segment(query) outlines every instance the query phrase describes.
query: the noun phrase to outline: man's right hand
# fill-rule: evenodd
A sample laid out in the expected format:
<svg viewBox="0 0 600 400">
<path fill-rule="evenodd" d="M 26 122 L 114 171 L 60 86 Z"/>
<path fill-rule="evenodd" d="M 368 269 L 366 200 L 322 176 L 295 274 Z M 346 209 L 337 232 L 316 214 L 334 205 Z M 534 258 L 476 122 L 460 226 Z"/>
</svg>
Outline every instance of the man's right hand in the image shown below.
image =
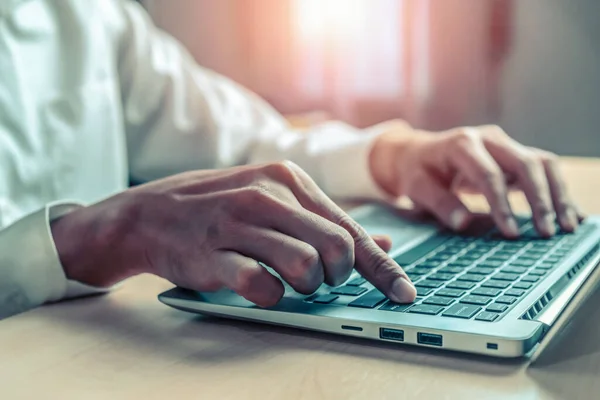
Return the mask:
<svg viewBox="0 0 600 400">
<path fill-rule="evenodd" d="M 400 303 L 413 301 L 416 293 L 406 274 L 386 253 L 366 232 L 318 188 L 314 181 L 294 163 L 282 162 L 260 166 L 248 166 L 219 170 L 188 172 L 131 189 L 90 207 L 80 209 L 52 223 L 52 232 L 67 278 L 96 286 L 109 286 L 133 275 L 148 272 L 166 278 L 178 286 L 201 291 L 212 291 L 227 287 L 259 306 L 273 306 L 285 294 L 282 282 L 260 265 L 258 261 L 270 266 L 299 293 L 310 294 L 322 284 L 339 285 L 349 277 L 353 267 L 392 300 Z"/>
</svg>

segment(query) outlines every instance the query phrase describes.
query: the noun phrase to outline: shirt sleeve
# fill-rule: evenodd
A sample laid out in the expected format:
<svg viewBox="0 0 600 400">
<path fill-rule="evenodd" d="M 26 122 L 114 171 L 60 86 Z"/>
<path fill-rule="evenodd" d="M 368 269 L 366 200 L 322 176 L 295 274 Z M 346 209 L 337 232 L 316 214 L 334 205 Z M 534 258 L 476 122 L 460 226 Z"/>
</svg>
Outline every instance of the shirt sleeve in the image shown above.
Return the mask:
<svg viewBox="0 0 600 400">
<path fill-rule="evenodd" d="M 307 171 L 322 189 L 332 197 L 381 199 L 385 196 L 371 177 L 368 164 L 369 151 L 377 133 L 360 130 L 340 122 L 327 123 L 302 132 L 293 129 L 282 116 L 261 98 L 227 78 L 199 66 L 181 44 L 155 26 L 142 8 L 133 2 L 122 2 L 125 27 L 119 37 L 119 73 L 127 135 L 129 165 L 132 177 L 136 180 L 147 181 L 187 170 L 221 168 L 250 163 L 264 163 L 287 159 L 294 162 Z"/>
<path fill-rule="evenodd" d="M 110 289 L 95 288 L 76 282 L 68 280 L 65 275 L 57 253 L 50 228 L 50 222 L 79 206 L 73 203 L 54 203 L 46 206 L 40 210 L 21 219 L 0 231 L 0 319 L 25 311 L 45 303 L 69 298 L 106 292 Z"/>
</svg>

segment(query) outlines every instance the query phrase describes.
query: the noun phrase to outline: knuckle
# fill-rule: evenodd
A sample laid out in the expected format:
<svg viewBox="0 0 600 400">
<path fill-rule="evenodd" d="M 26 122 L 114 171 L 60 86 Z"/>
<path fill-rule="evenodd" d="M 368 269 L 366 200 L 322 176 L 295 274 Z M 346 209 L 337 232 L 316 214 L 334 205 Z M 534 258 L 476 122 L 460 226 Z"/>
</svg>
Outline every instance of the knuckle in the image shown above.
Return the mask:
<svg viewBox="0 0 600 400">
<path fill-rule="evenodd" d="M 536 155 L 530 152 L 525 152 L 520 158 L 520 163 L 519 167 L 521 172 L 525 174 L 529 174 L 536 170 L 540 166 L 540 162 Z"/>
<path fill-rule="evenodd" d="M 486 169 L 481 169 L 479 179 L 491 186 L 491 187 L 496 188 L 503 183 L 503 177 L 499 169 L 495 168 L 484 168 Z"/>
<path fill-rule="evenodd" d="M 353 251 L 354 245 L 354 240 L 348 231 L 342 229 L 338 229 L 334 232 L 331 232 L 327 240 L 327 245 L 324 251 L 324 257 L 331 262 L 336 263 L 345 261 Z"/>
<path fill-rule="evenodd" d="M 494 214 L 496 218 L 498 218 L 502 220 L 506 220 L 510 218 L 513 218 L 514 216 L 510 209 L 507 209 L 503 207 L 502 208 L 495 209 L 493 214 Z"/>
<path fill-rule="evenodd" d="M 477 143 L 481 141 L 479 130 L 474 128 L 466 127 L 458 128 L 452 131 L 450 135 L 450 143 L 451 150 L 461 153 L 467 152 L 471 150 Z"/>
<path fill-rule="evenodd" d="M 510 136 L 499 126 L 494 124 L 490 124 L 483 127 L 483 131 L 488 135 L 490 135 L 496 137 L 507 138 Z"/>
<path fill-rule="evenodd" d="M 295 182 L 296 172 L 296 168 L 298 168 L 294 163 L 290 161 L 285 160 L 283 161 L 276 162 L 269 164 L 264 167 L 265 173 L 267 176 L 273 179 L 287 183 Z"/>
<path fill-rule="evenodd" d="M 306 246 L 297 256 L 296 261 L 292 263 L 289 273 L 290 278 L 295 282 L 302 282 L 311 275 L 311 271 L 318 267 L 320 263 L 320 258 L 319 254 L 315 249 L 310 246 Z"/>
<path fill-rule="evenodd" d="M 546 202 L 541 200 L 537 202 L 536 203 L 533 208 L 540 215 L 549 215 L 554 213 L 554 211 L 551 206 Z"/>
<path fill-rule="evenodd" d="M 478 129 L 470 127 L 462 127 L 454 130 L 453 135 L 457 142 L 468 143 L 472 143 L 480 139 L 480 132 Z"/>
<path fill-rule="evenodd" d="M 355 241 L 362 235 L 363 231 L 359 224 L 347 214 L 345 214 L 338 218 L 337 224 L 345 230 Z"/>
<path fill-rule="evenodd" d="M 234 280 L 231 284 L 235 292 L 240 293 L 247 293 L 252 290 L 253 278 L 255 274 L 252 269 L 239 268 L 235 275 Z"/>
<path fill-rule="evenodd" d="M 544 164 L 549 165 L 554 165 L 558 164 L 559 160 L 559 156 L 553 152 L 538 150 L 538 153 L 541 160 Z"/>
</svg>

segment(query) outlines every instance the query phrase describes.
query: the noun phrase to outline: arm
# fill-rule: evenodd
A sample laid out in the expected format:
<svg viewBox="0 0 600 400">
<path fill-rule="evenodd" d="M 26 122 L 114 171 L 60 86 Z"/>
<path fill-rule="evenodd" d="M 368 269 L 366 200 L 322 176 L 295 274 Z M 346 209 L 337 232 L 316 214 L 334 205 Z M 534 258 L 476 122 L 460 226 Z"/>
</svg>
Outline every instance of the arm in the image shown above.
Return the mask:
<svg viewBox="0 0 600 400">
<path fill-rule="evenodd" d="M 126 28 L 120 36 L 120 53 L 119 72 L 121 83 L 124 114 L 127 125 L 130 168 L 132 176 L 139 180 L 147 181 L 187 170 L 221 168 L 251 163 L 264 163 L 287 159 L 293 161 L 301 167 L 330 195 L 337 197 L 372 197 L 380 194 L 369 173 L 368 164 L 368 153 L 375 134 L 370 134 L 341 123 L 330 123 L 319 126 L 307 132 L 299 132 L 292 129 L 281 115 L 257 96 L 226 78 L 198 66 L 182 46 L 169 36 L 155 27 L 144 11 L 136 3 L 123 3 Z"/>
</svg>

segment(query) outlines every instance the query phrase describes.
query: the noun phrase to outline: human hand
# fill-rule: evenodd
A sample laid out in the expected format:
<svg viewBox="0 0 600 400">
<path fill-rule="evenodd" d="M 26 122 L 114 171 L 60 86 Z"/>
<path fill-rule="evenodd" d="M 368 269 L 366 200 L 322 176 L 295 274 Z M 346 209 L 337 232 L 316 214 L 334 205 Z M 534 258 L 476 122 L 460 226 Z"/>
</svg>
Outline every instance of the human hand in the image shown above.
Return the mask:
<svg viewBox="0 0 600 400">
<path fill-rule="evenodd" d="M 52 232 L 66 275 L 71 279 L 97 286 L 109 286 L 132 275 L 147 272 L 166 278 L 178 286 L 201 291 L 213 291 L 226 287 L 260 306 L 272 306 L 284 295 L 284 288 L 280 280 L 259 265 L 258 260 L 270 266 L 299 293 L 311 294 L 324 282 L 334 286 L 343 283 L 349 276 L 353 267 L 396 303 L 414 301 L 416 292 L 405 273 L 386 253 L 390 246 L 389 239 L 379 237 L 376 241 L 320 190 L 308 175 L 293 163 L 283 162 L 260 166 L 249 166 L 220 170 L 189 172 L 133 188 L 95 205 L 75 211 L 52 223 Z"/>
<path fill-rule="evenodd" d="M 569 197 L 558 166 L 557 156 L 549 152 L 523 145 L 510 138 L 502 129 L 496 126 L 464 127 L 437 133 L 412 130 L 408 125 L 398 122 L 389 122 L 386 127 L 386 132 L 377 139 L 371 153 L 371 171 L 375 179 L 383 189 L 395 196 L 405 195 L 415 203 L 416 207 L 421 208 L 436 216 L 443 224 L 457 231 L 464 229 L 469 225 L 472 215 L 457 195 L 458 191 L 465 190 L 483 194 L 490 205 L 491 215 L 500 231 L 508 238 L 519 236 L 518 227 L 509 204 L 508 191 L 513 188 L 523 191 L 531 207 L 534 224 L 540 235 L 547 237 L 555 234 L 554 220 L 557 220 L 562 229 L 570 232 L 576 229 L 582 217 Z"/>
</svg>

